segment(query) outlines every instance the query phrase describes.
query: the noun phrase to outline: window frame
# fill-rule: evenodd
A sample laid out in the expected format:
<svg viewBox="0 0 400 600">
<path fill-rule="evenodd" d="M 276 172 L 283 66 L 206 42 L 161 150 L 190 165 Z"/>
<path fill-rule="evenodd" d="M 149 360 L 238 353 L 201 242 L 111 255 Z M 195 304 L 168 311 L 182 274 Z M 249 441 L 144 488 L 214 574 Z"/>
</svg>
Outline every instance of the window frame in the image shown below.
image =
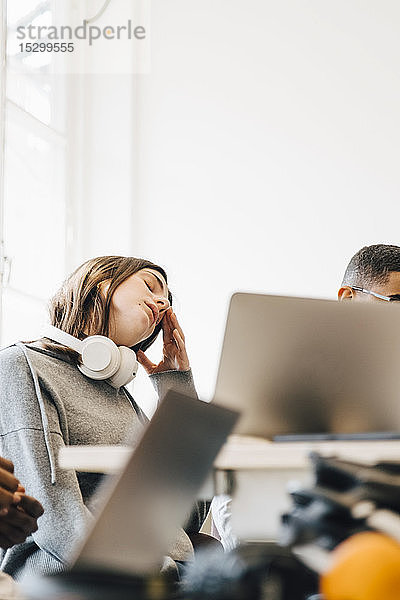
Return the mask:
<svg viewBox="0 0 400 600">
<path fill-rule="evenodd" d="M 5 189 L 4 176 L 5 154 L 5 123 L 6 101 L 6 78 L 7 74 L 6 51 L 7 23 L 7 15 L 6 11 L 7 7 L 7 0 L 1 0 L 0 5 L 0 97 L 0 341 L 2 332 L 2 314 L 3 310 L 2 305 L 4 272 L 5 268 L 4 231 L 4 195 Z"/>
<path fill-rule="evenodd" d="M 80 208 L 80 198 L 74 198 L 77 185 L 75 177 L 71 176 L 74 172 L 76 148 L 72 153 L 71 146 L 72 137 L 76 131 L 72 132 L 68 126 L 71 119 L 71 109 L 67 104 L 77 93 L 80 98 L 80 83 L 65 85 L 62 90 L 65 125 L 62 131 L 58 127 L 58 123 L 46 123 L 9 97 L 7 93 L 8 62 L 7 53 L 8 22 L 7 17 L 7 4 L 12 0 L 0 0 L 0 123 L 0 346 L 4 344 L 7 328 L 4 323 L 5 313 L 5 294 L 7 290 L 21 299 L 29 297 L 32 302 L 45 303 L 44 299 L 27 293 L 23 290 L 8 284 L 10 277 L 11 259 L 7 258 L 6 212 L 7 124 L 11 114 L 24 128 L 53 146 L 63 154 L 60 173 L 64 179 L 65 185 L 63 192 L 64 235 L 60 243 L 64 245 L 64 264 L 60 265 L 60 275 L 63 276 L 71 268 L 71 258 L 76 256 L 76 237 L 75 224 L 76 216 Z M 74 101 L 72 110 L 80 112 L 81 104 L 76 108 Z"/>
</svg>

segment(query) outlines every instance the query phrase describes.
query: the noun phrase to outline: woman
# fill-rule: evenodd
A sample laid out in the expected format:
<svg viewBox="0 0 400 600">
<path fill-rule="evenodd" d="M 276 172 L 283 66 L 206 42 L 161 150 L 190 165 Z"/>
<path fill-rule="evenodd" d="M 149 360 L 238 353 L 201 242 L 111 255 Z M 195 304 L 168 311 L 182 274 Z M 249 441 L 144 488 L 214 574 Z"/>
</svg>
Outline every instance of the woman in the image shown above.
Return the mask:
<svg viewBox="0 0 400 600">
<path fill-rule="evenodd" d="M 63 570 L 68 561 L 70 550 L 83 533 L 92 516 L 88 505 L 101 476 L 57 469 L 56 460 L 60 449 L 65 445 L 88 444 L 122 444 L 128 436 L 131 440 L 139 437 L 147 419 L 125 387 L 115 386 L 111 380 L 95 380 L 80 372 L 80 355 L 72 349 L 47 338 L 35 342 L 13 345 L 0 351 L 0 433 L 2 441 L 1 452 L 14 462 L 16 475 L 23 481 L 28 493 L 39 499 L 45 510 L 38 530 L 23 543 L 7 551 L 3 556 L 1 569 L 20 580 L 31 572 L 51 572 Z M 89 260 L 77 269 L 65 282 L 50 304 L 50 319 L 53 326 L 81 340 L 93 335 L 107 336 L 118 346 L 127 346 L 136 352 L 137 358 L 147 371 L 160 397 L 168 387 L 180 387 L 188 393 L 195 394 L 183 333 L 171 308 L 172 299 L 164 270 L 151 262 L 131 257 L 106 256 Z M 152 363 L 143 353 L 163 330 L 163 357 L 159 364 Z M 188 540 L 183 539 L 173 558 L 184 559 Z"/>
</svg>

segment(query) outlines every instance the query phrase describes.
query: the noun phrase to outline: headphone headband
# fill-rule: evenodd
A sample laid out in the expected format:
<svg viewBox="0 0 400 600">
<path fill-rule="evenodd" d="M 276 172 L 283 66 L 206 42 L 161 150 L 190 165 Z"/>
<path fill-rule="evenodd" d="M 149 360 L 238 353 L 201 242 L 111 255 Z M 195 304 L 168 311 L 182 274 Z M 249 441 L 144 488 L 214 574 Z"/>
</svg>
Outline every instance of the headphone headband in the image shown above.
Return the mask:
<svg viewBox="0 0 400 600">
<path fill-rule="evenodd" d="M 96 380 L 104 380 L 114 387 L 119 388 L 131 382 L 136 375 L 138 369 L 138 365 L 134 351 L 124 346 L 119 347 L 109 338 L 104 336 L 98 335 L 89 336 L 83 340 L 80 340 L 58 328 L 49 324 L 43 332 L 44 336 L 73 350 L 79 353 L 82 362 L 78 367 L 81 372 L 89 378 Z"/>
<path fill-rule="evenodd" d="M 80 354 L 82 353 L 83 342 L 77 338 L 58 328 L 52 325 L 48 325 L 43 332 L 43 336 L 68 347 Z"/>
</svg>

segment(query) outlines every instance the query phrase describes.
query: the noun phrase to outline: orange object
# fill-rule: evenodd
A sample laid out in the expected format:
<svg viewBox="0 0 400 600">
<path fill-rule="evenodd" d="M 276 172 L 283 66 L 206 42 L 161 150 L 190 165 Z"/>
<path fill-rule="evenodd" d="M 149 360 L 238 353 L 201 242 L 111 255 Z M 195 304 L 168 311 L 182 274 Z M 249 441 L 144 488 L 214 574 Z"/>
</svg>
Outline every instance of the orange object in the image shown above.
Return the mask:
<svg viewBox="0 0 400 600">
<path fill-rule="evenodd" d="M 354 535 L 338 545 L 332 553 L 332 564 L 329 570 L 321 576 L 320 588 L 325 600 L 400 600 L 400 544 L 389 536 L 375 532 L 363 532 Z"/>
</svg>

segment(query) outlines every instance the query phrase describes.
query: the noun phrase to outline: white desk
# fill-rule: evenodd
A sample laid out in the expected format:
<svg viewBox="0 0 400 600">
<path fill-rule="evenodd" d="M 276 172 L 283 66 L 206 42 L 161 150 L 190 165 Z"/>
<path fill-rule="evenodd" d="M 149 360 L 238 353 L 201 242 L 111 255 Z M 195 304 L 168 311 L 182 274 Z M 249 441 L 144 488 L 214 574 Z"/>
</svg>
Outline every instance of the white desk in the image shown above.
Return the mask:
<svg viewBox="0 0 400 600">
<path fill-rule="evenodd" d="M 275 537 L 279 528 L 279 516 L 290 507 L 290 499 L 287 493 L 287 486 L 292 482 L 303 485 L 311 484 L 311 474 L 308 454 L 313 450 L 325 455 L 335 455 L 345 459 L 364 462 L 372 464 L 381 460 L 400 460 L 400 441 L 358 441 L 273 443 L 263 440 L 241 436 L 231 436 L 215 460 L 215 482 L 210 478 L 200 495 L 210 496 L 216 493 L 226 492 L 226 482 L 233 478 L 232 525 L 235 532 L 241 539 L 270 539 Z M 59 465 L 63 468 L 71 468 L 82 471 L 113 473 L 119 472 L 124 465 L 132 450 L 123 446 L 79 446 L 62 449 L 59 458 Z"/>
</svg>

